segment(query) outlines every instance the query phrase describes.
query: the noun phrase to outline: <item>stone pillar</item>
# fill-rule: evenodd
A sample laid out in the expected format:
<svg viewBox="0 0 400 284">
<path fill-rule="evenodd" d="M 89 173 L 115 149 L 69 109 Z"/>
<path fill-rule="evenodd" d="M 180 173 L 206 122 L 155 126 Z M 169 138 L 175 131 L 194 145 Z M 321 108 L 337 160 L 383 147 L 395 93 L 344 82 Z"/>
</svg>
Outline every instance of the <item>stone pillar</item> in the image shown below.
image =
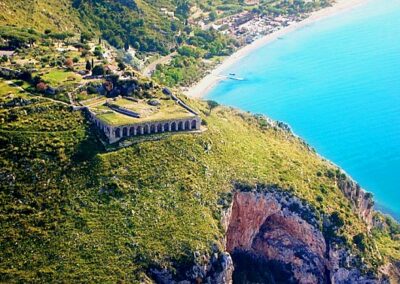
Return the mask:
<svg viewBox="0 0 400 284">
<path fill-rule="evenodd" d="M 111 126 L 110 125 L 110 130 L 108 134 L 107 135 L 108 138 L 110 143 L 112 143 L 118 140 L 117 139 L 115 136 L 115 128 Z"/>
<path fill-rule="evenodd" d="M 196 130 L 200 130 L 201 122 L 200 116 L 199 118 L 197 115 L 196 120 Z"/>
</svg>

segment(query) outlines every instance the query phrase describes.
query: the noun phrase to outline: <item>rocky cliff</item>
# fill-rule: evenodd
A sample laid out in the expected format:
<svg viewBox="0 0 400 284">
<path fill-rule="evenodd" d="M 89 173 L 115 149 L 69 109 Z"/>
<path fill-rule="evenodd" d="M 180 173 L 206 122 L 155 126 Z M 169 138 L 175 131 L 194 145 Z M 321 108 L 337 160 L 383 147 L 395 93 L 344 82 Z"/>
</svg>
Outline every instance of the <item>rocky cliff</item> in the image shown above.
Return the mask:
<svg viewBox="0 0 400 284">
<path fill-rule="evenodd" d="M 312 209 L 297 198 L 281 190 L 267 188 L 265 192 L 237 192 L 234 196 L 232 206 L 224 224 L 228 224 L 226 238 L 226 249 L 232 256 L 235 268 L 233 278 L 235 283 L 385 283 L 387 279 L 370 272 L 366 272 L 361 261 L 354 256 L 345 247 L 341 246 L 330 237 L 325 234 L 326 230 L 318 225 L 317 217 Z M 363 195 L 353 195 L 358 201 Z M 333 226 L 326 220 L 324 226 Z"/>
<path fill-rule="evenodd" d="M 226 233 L 224 243 L 226 252 L 220 251 L 215 245 L 210 255 L 201 255 L 196 252 L 194 265 L 185 270 L 179 281 L 168 271 L 152 270 L 151 274 L 158 283 L 263 283 L 375 283 L 390 283 L 382 268 L 380 274 L 369 269 L 358 256 L 352 254 L 348 247 L 340 243 L 334 234 L 336 226 L 329 216 L 319 216 L 313 208 L 290 193 L 275 187 L 266 187 L 255 190 L 235 192 L 230 207 L 225 210 L 222 220 L 222 225 Z M 340 188 L 352 202 L 357 213 L 367 221 L 372 220 L 372 208 L 368 194 L 361 190 L 357 184 L 343 176 L 337 181 Z"/>
</svg>

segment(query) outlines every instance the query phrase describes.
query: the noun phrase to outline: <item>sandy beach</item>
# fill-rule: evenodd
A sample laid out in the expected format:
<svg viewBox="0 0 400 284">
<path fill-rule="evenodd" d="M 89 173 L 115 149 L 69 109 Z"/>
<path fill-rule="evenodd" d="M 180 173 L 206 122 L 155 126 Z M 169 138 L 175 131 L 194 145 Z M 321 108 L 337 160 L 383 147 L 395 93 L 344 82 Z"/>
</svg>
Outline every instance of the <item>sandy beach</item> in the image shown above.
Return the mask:
<svg viewBox="0 0 400 284">
<path fill-rule="evenodd" d="M 226 59 L 195 85 L 189 88 L 185 93 L 185 95 L 195 98 L 199 98 L 203 97 L 220 81 L 226 79 L 224 72 L 231 66 L 254 50 L 266 45 L 289 33 L 298 29 L 314 23 L 319 20 L 329 17 L 341 12 L 346 11 L 367 2 L 369 0 L 337 0 L 333 6 L 316 11 L 310 14 L 310 16 L 302 21 L 292 24 L 273 33 L 269 34 L 238 50 Z"/>
</svg>

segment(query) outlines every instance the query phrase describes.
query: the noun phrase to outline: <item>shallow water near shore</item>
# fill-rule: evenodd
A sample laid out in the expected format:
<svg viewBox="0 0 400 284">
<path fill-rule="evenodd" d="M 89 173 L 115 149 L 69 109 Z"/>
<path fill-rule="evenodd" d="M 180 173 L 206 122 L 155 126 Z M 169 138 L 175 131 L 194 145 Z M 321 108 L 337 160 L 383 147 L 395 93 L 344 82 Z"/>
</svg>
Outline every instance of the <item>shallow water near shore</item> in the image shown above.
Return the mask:
<svg viewBox="0 0 400 284">
<path fill-rule="evenodd" d="M 221 82 L 209 92 L 206 98 L 256 113 L 262 113 L 274 119 L 289 123 L 296 134 L 300 135 L 322 155 L 340 166 L 367 190 L 373 193 L 378 204 L 377 208 L 393 215 L 396 219 L 400 219 L 400 0 L 370 0 L 367 4 L 316 22 L 289 34 L 255 51 L 232 66 L 225 73 L 234 73 L 239 77 L 244 77 L 244 81 L 229 80 Z"/>
</svg>

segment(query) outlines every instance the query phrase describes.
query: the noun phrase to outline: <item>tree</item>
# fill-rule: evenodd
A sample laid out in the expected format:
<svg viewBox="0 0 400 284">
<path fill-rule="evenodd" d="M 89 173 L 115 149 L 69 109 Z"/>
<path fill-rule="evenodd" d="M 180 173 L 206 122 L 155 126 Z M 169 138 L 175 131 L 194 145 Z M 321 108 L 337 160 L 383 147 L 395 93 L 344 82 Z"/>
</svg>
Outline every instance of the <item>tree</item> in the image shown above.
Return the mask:
<svg viewBox="0 0 400 284">
<path fill-rule="evenodd" d="M 97 65 L 95 66 L 94 66 L 92 71 L 92 75 L 96 76 L 100 76 L 105 74 L 105 70 L 103 65 Z"/>
<path fill-rule="evenodd" d="M 186 19 L 189 16 L 190 12 L 190 5 L 189 1 L 185 0 L 181 0 L 177 2 L 179 3 L 178 4 L 176 9 L 176 13 Z"/>
<path fill-rule="evenodd" d="M 103 51 L 101 47 L 100 46 L 96 46 L 94 51 L 93 54 L 100 59 L 103 57 Z"/>
<path fill-rule="evenodd" d="M 26 70 L 24 71 L 20 74 L 19 79 L 20 79 L 27 82 L 31 82 L 33 78 L 32 77 L 32 73 L 30 71 Z"/>
<path fill-rule="evenodd" d="M 215 21 L 217 18 L 217 14 L 214 10 L 210 12 L 209 16 L 209 20 L 211 21 Z"/>
<path fill-rule="evenodd" d="M 91 40 L 93 37 L 92 35 L 86 32 L 82 32 L 80 38 L 80 42 L 82 43 L 86 43 L 86 42 Z"/>
<path fill-rule="evenodd" d="M 219 106 L 219 103 L 215 101 L 211 100 L 208 100 L 207 103 L 209 107 L 209 114 L 211 114 L 212 109 L 213 109 Z"/>
<path fill-rule="evenodd" d="M 84 68 L 88 71 L 91 71 L 92 69 L 92 65 L 88 59 L 86 62 L 86 67 Z"/>
<path fill-rule="evenodd" d="M 119 62 L 118 64 L 118 68 L 121 70 L 125 70 L 126 69 L 126 65 L 122 62 Z"/>
<path fill-rule="evenodd" d="M 72 59 L 71 58 L 67 58 L 64 63 L 64 64 L 68 69 L 72 69 L 74 64 Z"/>
<path fill-rule="evenodd" d="M 36 86 L 36 87 L 39 92 L 43 92 L 48 88 L 47 84 L 46 84 L 43 82 L 39 82 Z"/>
<path fill-rule="evenodd" d="M 4 63 L 8 61 L 8 57 L 9 56 L 3 55 L 0 60 L 0 62 Z"/>
<path fill-rule="evenodd" d="M 124 45 L 124 50 L 127 51 L 129 50 L 129 42 L 125 42 Z"/>
</svg>

